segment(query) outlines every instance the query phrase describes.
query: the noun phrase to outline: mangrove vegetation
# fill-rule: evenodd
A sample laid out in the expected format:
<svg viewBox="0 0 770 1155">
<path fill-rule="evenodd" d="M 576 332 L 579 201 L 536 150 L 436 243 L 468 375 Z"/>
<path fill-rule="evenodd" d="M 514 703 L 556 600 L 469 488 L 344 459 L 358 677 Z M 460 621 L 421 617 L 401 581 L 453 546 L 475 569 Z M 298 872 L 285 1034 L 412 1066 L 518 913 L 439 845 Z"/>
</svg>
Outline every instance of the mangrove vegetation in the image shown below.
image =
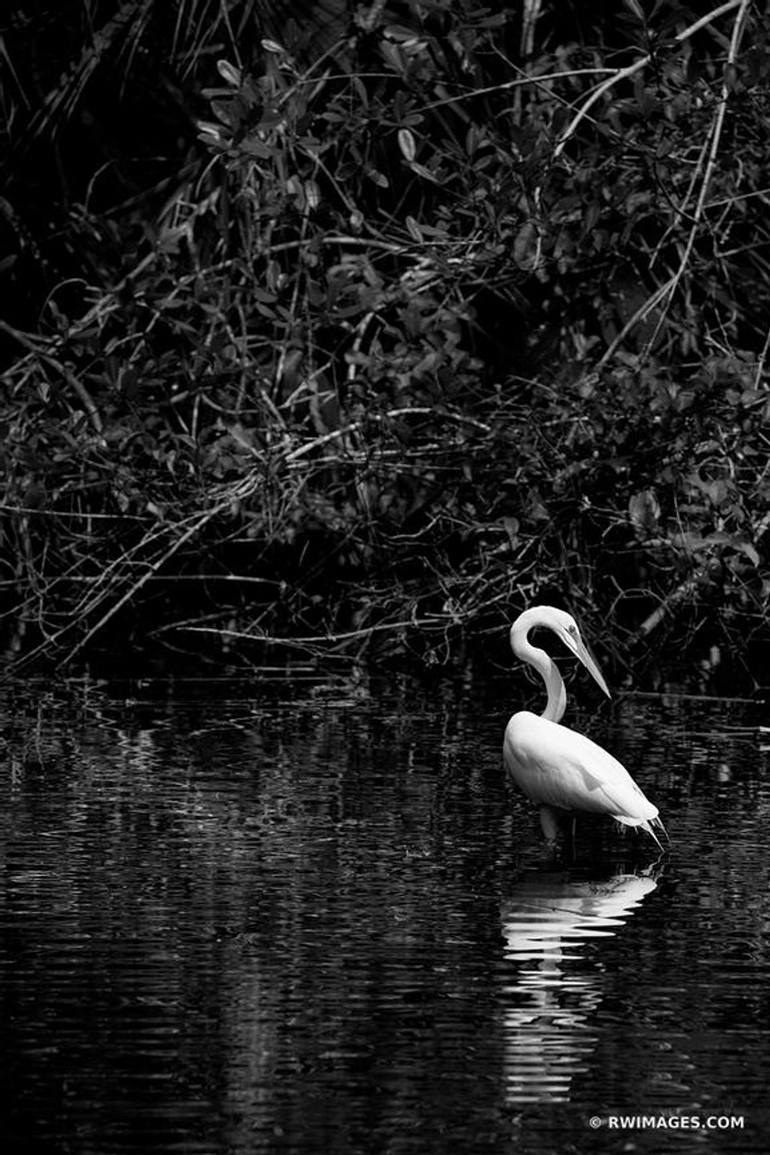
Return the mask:
<svg viewBox="0 0 770 1155">
<path fill-rule="evenodd" d="M 770 26 L 765 5 L 739 0 L 696 9 L 668 0 L 564 5 L 548 0 L 489 5 L 473 0 L 298 4 L 236 0 L 61 0 L 56 6 L 13 0 L 0 20 L 3 115 L 0 220 L 1 485 L 0 606 L 9 661 L 79 663 L 100 649 L 123 654 L 128 643 L 221 658 L 269 639 L 309 651 L 413 653 L 440 663 L 461 640 L 505 638 L 504 627 L 526 603 L 557 600 L 587 623 L 611 619 L 619 653 L 673 641 L 699 655 L 725 644 L 769 641 L 770 411 Z"/>
</svg>

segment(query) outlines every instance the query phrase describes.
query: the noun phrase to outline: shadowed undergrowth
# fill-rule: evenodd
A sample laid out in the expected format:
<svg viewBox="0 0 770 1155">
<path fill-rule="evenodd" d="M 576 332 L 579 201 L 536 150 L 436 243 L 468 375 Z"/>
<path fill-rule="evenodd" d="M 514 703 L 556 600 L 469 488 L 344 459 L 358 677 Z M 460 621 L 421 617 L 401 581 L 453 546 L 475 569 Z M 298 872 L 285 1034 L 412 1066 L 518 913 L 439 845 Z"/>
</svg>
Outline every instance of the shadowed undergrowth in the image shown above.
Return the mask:
<svg viewBox="0 0 770 1155">
<path fill-rule="evenodd" d="M 8 354 L 0 412 L 5 434 L 0 588 L 10 650 L 18 658 L 80 659 L 120 634 L 189 649 L 256 638 L 290 639 L 307 648 L 410 650 L 440 661 L 461 633 L 498 634 L 513 612 L 536 598 L 563 601 L 583 618 L 611 618 L 620 653 L 633 638 L 711 643 L 765 636 L 768 476 L 766 141 L 768 67 L 763 24 L 743 2 L 694 21 L 674 5 L 660 4 L 649 21 L 634 3 L 608 27 L 600 19 L 570 39 L 546 5 L 539 9 L 542 37 L 470 2 L 436 4 L 429 18 L 417 4 L 363 7 L 341 41 L 309 62 L 268 37 L 245 60 L 243 43 L 223 28 L 218 68 L 200 52 L 186 82 L 207 114 L 157 197 L 100 204 L 94 173 L 59 222 L 59 237 L 37 236 L 44 292 L 1 324 Z M 5 206 L 13 221 L 36 180 L 33 141 L 73 129 L 51 83 L 45 116 L 18 111 L 17 163 Z M 26 226 L 2 275 L 31 298 Z M 67 276 L 49 267 L 65 236 Z M 113 41 L 91 47 L 106 68 Z"/>
</svg>

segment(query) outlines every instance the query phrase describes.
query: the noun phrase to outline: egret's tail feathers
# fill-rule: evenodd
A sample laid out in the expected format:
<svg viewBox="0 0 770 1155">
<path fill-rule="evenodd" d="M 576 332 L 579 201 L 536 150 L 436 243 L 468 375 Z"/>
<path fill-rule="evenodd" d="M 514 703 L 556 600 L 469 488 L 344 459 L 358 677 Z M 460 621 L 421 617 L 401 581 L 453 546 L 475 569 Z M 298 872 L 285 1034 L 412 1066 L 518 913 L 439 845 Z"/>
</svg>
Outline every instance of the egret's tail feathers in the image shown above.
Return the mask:
<svg viewBox="0 0 770 1155">
<path fill-rule="evenodd" d="M 661 825 L 658 819 L 654 819 L 640 823 L 640 829 L 642 829 L 652 837 L 661 851 L 663 851 L 663 847 L 653 828 L 653 824 Z"/>
<path fill-rule="evenodd" d="M 649 822 L 646 827 L 647 831 L 654 839 L 661 850 L 665 849 L 662 846 L 660 841 L 654 833 L 653 826 L 658 828 L 666 839 L 667 843 L 670 843 L 670 838 L 661 819 L 657 816 Z"/>
<path fill-rule="evenodd" d="M 632 818 L 626 815 L 613 815 L 616 821 L 626 826 L 630 826 L 642 830 L 651 836 L 661 850 L 664 849 L 656 833 L 654 828 L 658 828 L 669 842 L 669 837 L 661 820 L 657 815 L 649 819 Z"/>
</svg>

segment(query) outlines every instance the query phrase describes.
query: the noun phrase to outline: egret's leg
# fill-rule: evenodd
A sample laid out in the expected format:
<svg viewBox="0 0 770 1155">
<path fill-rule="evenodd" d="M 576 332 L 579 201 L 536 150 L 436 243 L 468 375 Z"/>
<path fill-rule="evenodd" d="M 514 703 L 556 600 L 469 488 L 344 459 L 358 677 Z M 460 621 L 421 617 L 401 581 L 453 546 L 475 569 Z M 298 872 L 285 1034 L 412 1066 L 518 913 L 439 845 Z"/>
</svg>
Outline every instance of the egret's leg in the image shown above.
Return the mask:
<svg viewBox="0 0 770 1155">
<path fill-rule="evenodd" d="M 556 811 L 548 805 L 540 805 L 539 812 L 541 826 L 545 838 L 547 842 L 552 844 L 558 842 L 561 836 L 561 830 Z"/>
</svg>

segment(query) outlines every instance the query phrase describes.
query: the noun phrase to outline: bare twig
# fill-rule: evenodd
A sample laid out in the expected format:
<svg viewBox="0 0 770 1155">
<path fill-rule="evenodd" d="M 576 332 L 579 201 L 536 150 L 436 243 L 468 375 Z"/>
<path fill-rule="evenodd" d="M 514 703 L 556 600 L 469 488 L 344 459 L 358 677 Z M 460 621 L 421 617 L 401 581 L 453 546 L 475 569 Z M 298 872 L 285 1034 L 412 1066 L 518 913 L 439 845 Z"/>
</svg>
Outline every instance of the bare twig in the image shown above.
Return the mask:
<svg viewBox="0 0 770 1155">
<path fill-rule="evenodd" d="M 739 0 L 739 9 L 734 22 L 718 107 L 711 134 L 711 144 L 698 198 L 694 212 L 691 226 L 678 268 L 667 284 L 661 312 L 657 319 L 655 327 L 645 345 L 641 358 L 645 360 L 654 346 L 664 322 L 667 308 L 686 269 L 704 213 L 705 204 L 715 165 L 721 139 L 729 92 L 727 81 L 727 72 L 734 64 L 743 30 L 750 0 Z"/>
<path fill-rule="evenodd" d="M 583 103 L 564 131 L 554 151 L 553 161 L 559 157 L 580 123 L 586 116 L 595 103 L 614 85 L 634 75 L 652 61 L 650 54 L 645 54 L 630 65 L 618 70 L 604 82 L 599 85 Z M 746 9 L 748 0 L 726 0 L 728 1 L 709 12 L 675 35 L 674 39 L 681 43 L 692 37 L 699 30 L 724 14 L 738 7 Z"/>
</svg>

